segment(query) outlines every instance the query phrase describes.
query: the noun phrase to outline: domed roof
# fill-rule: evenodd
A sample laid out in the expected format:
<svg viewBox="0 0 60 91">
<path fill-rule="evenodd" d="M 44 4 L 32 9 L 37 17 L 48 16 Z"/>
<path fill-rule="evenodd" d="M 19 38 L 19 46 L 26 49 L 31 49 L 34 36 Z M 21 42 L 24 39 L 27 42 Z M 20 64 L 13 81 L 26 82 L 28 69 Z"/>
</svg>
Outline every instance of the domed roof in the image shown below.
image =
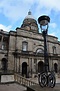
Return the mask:
<svg viewBox="0 0 60 91">
<path fill-rule="evenodd" d="M 27 17 L 26 15 L 25 19 L 31 18 L 29 19 L 35 19 L 32 15 L 31 11 L 29 11 Z"/>
<path fill-rule="evenodd" d="M 37 22 L 33 16 L 32 15 L 30 10 L 28 13 L 28 14 L 23 21 L 22 25 L 21 26 L 22 29 L 24 29 L 35 32 L 38 32 L 38 27 Z"/>
</svg>

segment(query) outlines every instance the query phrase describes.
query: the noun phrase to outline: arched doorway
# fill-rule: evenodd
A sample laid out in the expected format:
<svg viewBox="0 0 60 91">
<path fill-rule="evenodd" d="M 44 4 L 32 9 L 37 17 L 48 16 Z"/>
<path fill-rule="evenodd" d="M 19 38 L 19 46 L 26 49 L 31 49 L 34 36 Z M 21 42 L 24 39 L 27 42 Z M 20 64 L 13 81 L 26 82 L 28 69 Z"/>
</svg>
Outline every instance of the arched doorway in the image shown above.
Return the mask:
<svg viewBox="0 0 60 91">
<path fill-rule="evenodd" d="M 2 62 L 2 69 L 3 71 L 7 71 L 7 64 L 8 60 L 5 58 L 3 58 L 1 62 Z"/>
<path fill-rule="evenodd" d="M 44 64 L 41 60 L 39 63 L 38 61 L 38 70 L 39 74 L 41 72 L 43 72 L 44 68 Z"/>
<path fill-rule="evenodd" d="M 54 69 L 57 74 L 58 67 L 57 63 L 54 63 Z"/>
<path fill-rule="evenodd" d="M 28 63 L 24 62 L 22 64 L 22 76 L 28 77 L 27 76 L 27 64 Z"/>
</svg>

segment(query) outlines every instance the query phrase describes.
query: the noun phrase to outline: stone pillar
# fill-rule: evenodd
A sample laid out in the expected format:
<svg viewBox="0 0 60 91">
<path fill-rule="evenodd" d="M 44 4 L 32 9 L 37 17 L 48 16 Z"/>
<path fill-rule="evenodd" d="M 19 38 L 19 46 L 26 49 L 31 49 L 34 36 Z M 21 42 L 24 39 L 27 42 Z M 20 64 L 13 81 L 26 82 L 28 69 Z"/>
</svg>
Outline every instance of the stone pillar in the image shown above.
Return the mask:
<svg viewBox="0 0 60 91">
<path fill-rule="evenodd" d="M 17 58 L 15 54 L 14 59 L 14 71 L 17 72 Z"/>
<path fill-rule="evenodd" d="M 32 74 L 32 57 L 31 59 L 31 76 Z"/>
<path fill-rule="evenodd" d="M 15 71 L 15 54 L 14 56 L 14 73 Z"/>
<path fill-rule="evenodd" d="M 58 58 L 58 72 L 60 75 L 60 60 Z"/>
<path fill-rule="evenodd" d="M 19 58 L 19 74 L 20 72 L 20 56 Z"/>
<path fill-rule="evenodd" d="M 29 59 L 28 57 L 28 61 L 27 70 L 27 77 L 29 77 Z"/>
<path fill-rule="evenodd" d="M 32 77 L 32 58 L 30 58 L 29 61 L 29 77 Z"/>
<path fill-rule="evenodd" d="M 17 54 L 16 56 L 16 73 L 17 71 Z"/>
</svg>

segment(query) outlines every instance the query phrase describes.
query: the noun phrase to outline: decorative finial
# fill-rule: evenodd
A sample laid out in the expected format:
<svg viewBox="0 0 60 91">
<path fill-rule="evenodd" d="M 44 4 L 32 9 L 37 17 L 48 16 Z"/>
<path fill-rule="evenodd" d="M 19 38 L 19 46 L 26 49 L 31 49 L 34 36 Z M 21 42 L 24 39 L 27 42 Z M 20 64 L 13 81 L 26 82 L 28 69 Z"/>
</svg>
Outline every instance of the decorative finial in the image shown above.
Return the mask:
<svg viewBox="0 0 60 91">
<path fill-rule="evenodd" d="M 28 15 L 31 15 L 31 11 L 29 9 Z"/>
</svg>

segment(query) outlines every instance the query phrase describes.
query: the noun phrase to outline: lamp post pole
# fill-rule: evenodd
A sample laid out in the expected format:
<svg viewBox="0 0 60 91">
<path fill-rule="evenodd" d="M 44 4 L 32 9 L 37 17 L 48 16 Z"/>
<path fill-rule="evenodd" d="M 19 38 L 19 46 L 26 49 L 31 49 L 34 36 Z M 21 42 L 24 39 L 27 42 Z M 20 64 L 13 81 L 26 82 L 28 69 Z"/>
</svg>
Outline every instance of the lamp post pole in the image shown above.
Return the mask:
<svg viewBox="0 0 60 91">
<path fill-rule="evenodd" d="M 49 62 L 48 58 L 47 45 L 47 30 L 42 32 L 44 39 L 44 56 L 45 68 L 45 72 L 48 72 L 49 70 Z"/>
<path fill-rule="evenodd" d="M 43 38 L 44 38 L 44 65 L 45 63 L 44 68 L 44 72 L 40 73 L 38 77 L 38 79 L 40 86 L 43 86 L 41 87 L 45 86 L 54 87 L 55 85 L 55 74 L 54 73 L 49 71 L 49 62 L 48 58 L 47 45 L 47 36 L 48 28 L 48 24 L 50 21 L 50 20 L 49 16 L 43 15 L 44 16 L 40 16 L 38 19 L 38 22 L 40 25 L 41 30 Z"/>
</svg>

